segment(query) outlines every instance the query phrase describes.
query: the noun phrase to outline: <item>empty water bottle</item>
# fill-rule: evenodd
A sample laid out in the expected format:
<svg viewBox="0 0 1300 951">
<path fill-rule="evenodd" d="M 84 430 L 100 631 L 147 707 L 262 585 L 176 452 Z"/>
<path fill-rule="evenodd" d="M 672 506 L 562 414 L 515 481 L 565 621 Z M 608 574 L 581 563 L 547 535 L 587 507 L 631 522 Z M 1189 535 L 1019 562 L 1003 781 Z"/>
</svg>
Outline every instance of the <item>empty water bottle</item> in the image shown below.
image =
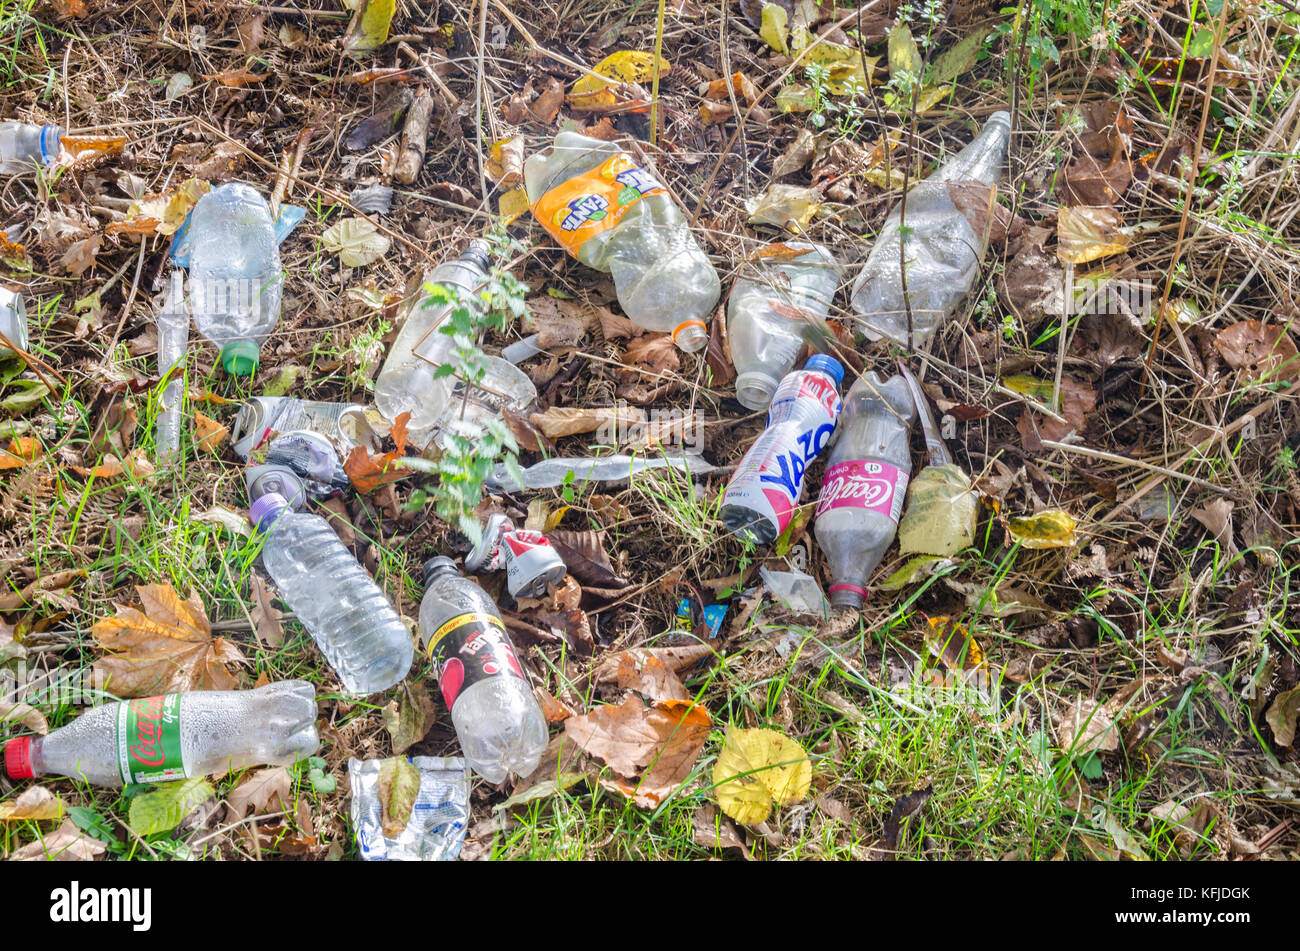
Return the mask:
<svg viewBox="0 0 1300 951">
<path fill-rule="evenodd" d="M 816 514 L 815 532 L 818 544 L 826 556 L 831 576 L 830 599 L 834 607 L 858 608 L 864 602 L 866 582 L 895 537 L 911 469 L 908 434 L 916 412 L 905 380 L 897 374 L 884 383 L 871 371 L 860 378 L 847 394 L 835 444 L 831 447 Z"/>
<path fill-rule="evenodd" d="M 955 202 L 948 186 L 972 182 L 991 187 L 1001 178 L 1010 139 L 1010 115 L 998 111 L 991 116 L 978 137 L 912 190 L 886 220 L 854 285 L 851 304 L 863 333 L 872 340 L 886 338 L 906 346 L 922 346 L 955 312 L 958 305 L 975 284 L 987 242 L 987 228 L 977 228 Z M 900 242 L 904 247 L 906 287 L 900 272 Z M 906 237 L 900 215 L 906 204 Z M 908 303 L 912 318 L 909 341 Z"/>
<path fill-rule="evenodd" d="M 426 592 L 420 608 L 420 625 L 425 649 L 437 667 L 440 686 L 467 763 L 489 783 L 501 783 L 511 771 L 522 778 L 534 772 L 548 743 L 548 728 L 495 604 L 475 582 L 460 575 L 452 559 L 436 556 L 424 565 Z"/>
<path fill-rule="evenodd" d="M 8 346 L 0 340 L 0 353 L 9 352 L 11 345 L 25 351 L 28 347 L 29 335 L 24 299 L 20 291 L 0 285 L 0 331 L 9 342 Z"/>
<path fill-rule="evenodd" d="M 406 428 L 409 441 L 420 449 L 454 419 L 476 420 L 497 417 L 505 404 L 519 411 L 536 398 L 536 390 L 526 374 L 500 357 L 484 356 L 487 371 L 483 380 L 467 394 L 464 382 L 455 376 L 436 376 L 439 367 L 456 361 L 454 340 L 439 330 L 454 304 L 436 302 L 424 295 L 409 312 L 376 380 L 375 405 L 386 420 L 394 423 L 401 414 L 410 413 Z M 486 281 L 491 245 L 476 238 L 458 258 L 445 262 L 427 274 L 424 282 L 456 290 L 474 300 L 472 293 Z"/>
<path fill-rule="evenodd" d="M 415 653 L 411 635 L 381 589 L 347 549 L 325 518 L 306 512 L 293 512 L 285 498 L 271 491 L 256 500 L 250 510 L 250 518 L 266 536 L 262 554 L 266 570 L 278 587 L 281 596 L 313 638 L 349 693 L 365 696 L 388 688 L 405 678 Z"/>
<path fill-rule="evenodd" d="M 732 288 L 727 305 L 727 334 L 736 375 L 736 400 L 751 410 L 766 409 L 781 379 L 792 370 L 805 342 L 820 350 L 825 341 L 825 322 L 840 279 L 841 269 L 831 253 L 823 247 L 801 242 L 768 244 L 746 262 Z"/>
<path fill-rule="evenodd" d="M 803 370 L 790 373 L 780 383 L 770 405 L 767 427 L 746 453 L 725 490 L 720 517 L 730 532 L 761 545 L 774 541 L 791 520 L 802 493 L 807 465 L 823 450 L 834 430 L 842 405 L 837 389 L 843 378 L 843 368 L 833 357 L 819 354 L 809 358 Z"/>
<path fill-rule="evenodd" d="M 279 318 L 283 278 L 273 216 L 265 199 L 248 184 L 233 182 L 215 188 L 200 197 L 191 214 L 189 228 L 191 247 L 189 259 L 191 301 L 195 324 L 199 331 L 219 348 L 222 367 L 233 376 L 249 376 L 257 369 L 261 342 L 274 330 Z"/>
<path fill-rule="evenodd" d="M 533 215 L 566 251 L 588 266 L 612 275 L 620 304 L 630 320 L 652 331 L 671 332 L 676 345 L 688 353 L 700 350 L 708 343 L 707 321 L 720 296 L 719 276 L 691 233 L 685 218 L 659 181 L 616 145 L 571 131 L 560 131 L 551 148 L 530 157 L 524 165 L 525 185 Z"/>
<path fill-rule="evenodd" d="M 55 124 L 37 125 L 10 121 L 0 123 L 0 174 L 15 174 L 30 170 L 35 166 L 47 166 L 53 163 L 58 156 L 60 139 L 64 130 Z"/>
<path fill-rule="evenodd" d="M 278 682 L 248 691 L 198 691 L 130 700 L 93 707 L 66 726 L 41 737 L 21 737 L 7 743 L 4 754 L 6 771 L 12 780 L 57 774 L 101 786 L 165 782 L 257 765 L 288 765 L 315 754 L 320 743 L 315 725 L 317 710 L 314 686 L 304 680 Z"/>
<path fill-rule="evenodd" d="M 181 271 L 175 269 L 172 273 L 168 297 L 157 317 L 158 357 L 159 375 L 168 381 L 160 402 L 156 425 L 156 450 L 159 461 L 170 461 L 179 454 L 181 413 L 181 403 L 184 386 L 183 378 L 184 374 L 183 362 L 188 341 L 190 318 L 184 295 L 184 278 Z"/>
</svg>

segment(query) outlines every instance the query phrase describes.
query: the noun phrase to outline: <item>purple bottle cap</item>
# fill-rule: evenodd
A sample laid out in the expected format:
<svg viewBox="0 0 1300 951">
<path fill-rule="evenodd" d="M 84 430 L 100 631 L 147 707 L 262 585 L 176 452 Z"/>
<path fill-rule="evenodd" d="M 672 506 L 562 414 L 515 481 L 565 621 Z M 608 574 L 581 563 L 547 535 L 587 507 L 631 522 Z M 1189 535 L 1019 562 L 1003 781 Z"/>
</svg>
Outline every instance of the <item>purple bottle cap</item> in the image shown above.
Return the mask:
<svg viewBox="0 0 1300 951">
<path fill-rule="evenodd" d="M 259 531 L 267 531 L 281 514 L 290 508 L 289 504 L 285 498 L 276 492 L 270 492 L 261 496 L 253 502 L 250 508 L 250 519 Z"/>
</svg>

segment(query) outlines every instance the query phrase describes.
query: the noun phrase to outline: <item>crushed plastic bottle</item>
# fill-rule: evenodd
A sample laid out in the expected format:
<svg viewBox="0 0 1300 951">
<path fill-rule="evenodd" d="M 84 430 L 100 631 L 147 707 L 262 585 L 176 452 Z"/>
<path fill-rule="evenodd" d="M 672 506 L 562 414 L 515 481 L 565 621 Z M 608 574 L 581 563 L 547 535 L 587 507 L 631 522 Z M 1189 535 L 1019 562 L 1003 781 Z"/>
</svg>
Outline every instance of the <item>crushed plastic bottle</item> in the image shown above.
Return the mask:
<svg viewBox="0 0 1300 951">
<path fill-rule="evenodd" d="M 832 357 L 820 354 L 810 357 L 803 369 L 786 375 L 775 392 L 769 411 L 767 427 L 746 453 L 726 488 L 719 516 L 729 532 L 762 546 L 775 540 L 791 520 L 802 493 L 806 468 L 826 445 L 834 431 L 842 404 L 837 390 L 843 378 L 843 367 Z"/>
<path fill-rule="evenodd" d="M 541 461 L 521 470 L 525 484 L 519 484 L 504 464 L 498 464 L 483 483 L 490 488 L 510 492 L 557 487 L 570 482 L 576 489 L 589 482 L 623 482 L 646 470 L 670 468 L 696 479 L 712 472 L 717 468 L 697 453 L 685 452 L 678 454 L 665 454 L 657 456 L 636 456 L 624 454 L 585 458 L 575 457 L 557 457 Z"/>
<path fill-rule="evenodd" d="M 273 217 L 266 199 L 246 183 L 232 182 L 213 189 L 201 197 L 191 212 L 189 230 L 191 245 L 189 264 L 191 302 L 196 328 L 220 350 L 221 363 L 226 372 L 236 376 L 252 376 L 259 363 L 261 342 L 274 330 L 279 318 L 283 279 Z"/>
<path fill-rule="evenodd" d="M 827 559 L 831 575 L 830 600 L 834 607 L 859 608 L 864 600 L 866 582 L 895 538 L 911 470 L 909 431 L 916 414 L 905 379 L 897 375 L 882 383 L 873 371 L 861 376 L 847 395 L 836 441 L 830 451 L 816 514 L 815 535 Z"/>
<path fill-rule="evenodd" d="M 586 266 L 611 274 L 621 306 L 629 319 L 648 330 L 671 333 L 677 346 L 688 353 L 704 349 L 708 340 L 707 322 L 721 294 L 719 276 L 691 233 L 685 218 L 659 181 L 615 144 L 567 130 L 558 134 L 551 148 L 529 157 L 524 164 L 525 186 L 533 215 L 562 247 Z"/>
<path fill-rule="evenodd" d="M 441 692 L 447 705 L 465 758 L 475 772 L 491 784 L 502 783 L 510 772 L 522 777 L 534 772 L 548 743 L 548 728 L 495 604 L 475 582 L 460 575 L 453 560 L 439 555 L 424 564 L 426 591 L 420 610 L 420 626 L 424 648 L 437 667 Z"/>
<path fill-rule="evenodd" d="M 160 462 L 173 461 L 179 454 L 180 443 L 181 405 L 184 388 L 184 360 L 189 337 L 190 316 L 185 302 L 183 273 L 178 270 L 172 272 L 168 298 L 157 316 L 158 362 L 160 376 L 168 380 L 160 401 L 156 425 L 156 452 Z"/>
<path fill-rule="evenodd" d="M 58 157 L 63 129 L 54 124 L 38 125 L 10 121 L 0 123 L 0 174 L 16 174 L 51 165 Z"/>
<path fill-rule="evenodd" d="M 905 346 L 921 346 L 954 314 L 959 304 L 975 284 L 987 241 L 953 200 L 949 186 L 972 182 L 991 187 L 1000 180 L 1006 160 L 1010 135 L 1010 115 L 1000 110 L 991 116 L 978 136 L 932 175 L 912 188 L 883 224 L 866 262 L 853 285 L 851 302 L 860 329 L 871 340 L 886 338 Z M 906 301 L 900 273 L 901 210 L 906 203 Z M 907 301 L 912 315 L 911 342 L 908 333 Z"/>
<path fill-rule="evenodd" d="M 821 350 L 825 334 L 823 328 L 843 271 L 831 253 L 822 246 L 801 242 L 766 245 L 745 263 L 732 289 L 727 304 L 727 334 L 736 375 L 736 399 L 749 410 L 766 410 L 779 383 L 792 369 L 805 342 Z"/>
<path fill-rule="evenodd" d="M 130 700 L 93 707 L 66 726 L 41 737 L 21 737 L 7 743 L 4 754 L 6 771 L 12 780 L 58 774 L 99 786 L 119 787 L 135 783 L 158 783 L 238 769 L 252 765 L 288 765 L 315 754 L 320 743 L 315 725 L 317 710 L 314 686 L 304 680 L 278 682 L 248 691 L 198 691 Z"/>
<path fill-rule="evenodd" d="M 435 376 L 440 366 L 455 362 L 454 341 L 439 330 L 453 305 L 435 303 L 423 295 L 410 310 L 376 380 L 375 405 L 388 422 L 395 422 L 402 413 L 410 413 L 406 428 L 410 443 L 422 449 L 436 436 L 442 444 L 444 433 L 456 419 L 474 422 L 498 417 L 505 406 L 521 411 L 536 398 L 536 388 L 525 374 L 506 360 L 489 355 L 484 358 L 487 370 L 484 379 L 472 389 L 454 376 Z M 426 275 L 426 283 L 452 287 L 468 294 L 483 284 L 487 274 L 491 245 L 476 238 L 458 258 L 445 262 Z"/>
<path fill-rule="evenodd" d="M 280 594 L 315 641 L 349 693 L 365 696 L 385 689 L 404 679 L 415 656 L 411 635 L 381 589 L 340 540 L 328 521 L 315 514 L 292 511 L 287 501 L 274 491 L 258 498 L 250 508 L 250 520 L 267 536 L 261 553 L 267 571 L 279 589 Z"/>
<path fill-rule="evenodd" d="M 0 285 L 0 330 L 11 344 L 25 351 L 29 343 L 29 333 L 24 300 L 20 291 Z M 10 347 L 0 341 L 0 354 L 11 352 Z"/>
<path fill-rule="evenodd" d="M 512 597 L 541 597 L 546 593 L 548 584 L 560 584 L 567 572 L 566 565 L 547 538 L 539 532 L 516 528 L 510 519 L 503 514 L 494 514 L 489 517 L 480 541 L 465 559 L 465 569 L 477 573 L 484 573 L 505 567 L 507 575 L 507 588 Z"/>
</svg>

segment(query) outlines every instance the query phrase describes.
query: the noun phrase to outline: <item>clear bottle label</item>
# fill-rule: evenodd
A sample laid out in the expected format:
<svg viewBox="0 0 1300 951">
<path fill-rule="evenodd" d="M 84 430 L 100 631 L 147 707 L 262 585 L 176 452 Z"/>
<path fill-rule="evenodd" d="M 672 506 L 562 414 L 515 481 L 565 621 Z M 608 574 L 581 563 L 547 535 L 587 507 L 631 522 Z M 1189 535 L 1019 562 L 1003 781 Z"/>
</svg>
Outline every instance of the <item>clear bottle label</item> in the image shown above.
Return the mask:
<svg viewBox="0 0 1300 951">
<path fill-rule="evenodd" d="M 848 507 L 874 511 L 886 516 L 897 525 L 900 519 L 909 478 L 907 472 L 887 463 L 867 460 L 850 460 L 829 467 L 824 477 L 816 513 L 817 518 L 834 509 Z"/>
<path fill-rule="evenodd" d="M 120 704 L 117 713 L 117 747 L 121 776 L 124 784 L 167 782 L 186 778 L 181 749 L 180 716 L 181 694 L 171 694 L 127 701 Z"/>
<path fill-rule="evenodd" d="M 498 617 L 485 613 L 473 612 L 456 616 L 439 627 L 428 640 L 427 653 L 438 664 L 440 689 L 449 711 L 464 689 L 482 680 L 496 676 L 515 676 L 527 682 L 528 678 L 520 665 L 506 631 Z"/>
<path fill-rule="evenodd" d="M 664 193 L 664 189 L 652 174 L 636 165 L 628 154 L 620 153 L 613 156 L 598 167 L 557 185 L 542 195 L 532 206 L 534 216 L 546 231 L 572 255 L 592 237 L 616 226 L 630 207 L 648 195 Z"/>
</svg>

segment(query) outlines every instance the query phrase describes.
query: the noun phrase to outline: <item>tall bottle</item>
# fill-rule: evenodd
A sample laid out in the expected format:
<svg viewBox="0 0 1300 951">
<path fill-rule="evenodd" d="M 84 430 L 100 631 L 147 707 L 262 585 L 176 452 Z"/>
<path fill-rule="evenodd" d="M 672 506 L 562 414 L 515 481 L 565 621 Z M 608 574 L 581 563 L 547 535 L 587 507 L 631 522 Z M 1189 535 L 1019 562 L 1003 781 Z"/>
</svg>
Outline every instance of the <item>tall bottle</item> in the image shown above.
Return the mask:
<svg viewBox="0 0 1300 951">
<path fill-rule="evenodd" d="M 190 315 L 185 302 L 183 273 L 178 269 L 172 272 L 168 298 L 157 318 L 159 377 L 169 378 L 163 393 L 156 422 L 156 453 L 160 462 L 171 461 L 179 454 L 181 413 L 181 402 L 184 388 L 183 365 L 189 334 Z"/>
<path fill-rule="evenodd" d="M 831 356 L 819 354 L 810 357 L 803 370 L 787 374 L 776 390 L 770 406 L 767 427 L 743 457 L 725 491 L 720 517 L 730 532 L 761 545 L 773 542 L 790 522 L 803 492 L 805 471 L 809 463 L 823 450 L 833 433 L 842 405 L 838 390 L 843 378 L 843 367 Z"/>
<path fill-rule="evenodd" d="M 824 335 L 822 324 L 829 312 L 841 275 L 841 268 L 827 248 L 803 242 L 768 244 L 745 263 L 729 295 L 727 310 L 727 335 L 736 372 L 736 400 L 753 411 L 767 408 L 780 381 L 792 369 L 805 342 L 820 348 Z"/>
<path fill-rule="evenodd" d="M 294 512 L 282 495 L 270 491 L 256 500 L 250 510 L 250 519 L 267 536 L 262 551 L 263 563 L 283 598 L 317 644 L 349 693 L 365 696 L 388 688 L 405 678 L 415 655 L 411 635 L 377 584 L 351 554 L 325 519 L 309 512 Z"/>
<path fill-rule="evenodd" d="M 895 538 L 911 470 L 909 431 L 916 414 L 906 382 L 897 374 L 883 384 L 873 371 L 861 376 L 847 395 L 838 435 L 830 452 L 816 512 L 815 532 L 818 544 L 826 556 L 832 578 L 830 601 L 836 607 L 859 608 L 864 600 L 866 582 Z"/>
<path fill-rule="evenodd" d="M 275 328 L 279 318 L 283 277 L 273 218 L 267 201 L 248 184 L 233 182 L 216 187 L 199 198 L 191 214 L 189 230 L 191 243 L 189 262 L 191 302 L 196 328 L 220 350 L 220 360 L 226 372 L 236 376 L 251 376 L 259 364 L 261 343 Z"/>
<path fill-rule="evenodd" d="M 46 167 L 53 163 L 58 156 L 60 139 L 64 130 L 55 124 L 37 125 L 10 121 L 0 123 L 0 174 L 16 174 L 31 170 L 35 166 Z"/>
<path fill-rule="evenodd" d="M 424 648 L 436 665 L 441 689 L 466 760 L 475 771 L 492 785 L 502 782 L 510 771 L 521 777 L 534 772 L 549 741 L 546 723 L 494 603 L 476 583 L 460 575 L 452 559 L 440 556 L 429 560 L 424 567 L 426 591 L 420 610 L 420 625 Z"/>
<path fill-rule="evenodd" d="M 630 320 L 650 330 L 671 333 L 678 347 L 690 353 L 704 348 L 708 339 L 706 323 L 721 294 L 719 276 L 691 233 L 685 218 L 657 179 L 615 144 L 565 130 L 558 134 L 552 147 L 525 160 L 525 187 L 534 217 L 563 248 L 584 264 L 612 275 L 620 305 Z"/>
<path fill-rule="evenodd" d="M 992 187 L 1000 180 L 1006 162 L 1010 133 L 1010 115 L 1001 110 L 991 116 L 978 136 L 930 177 L 918 183 L 891 212 L 853 286 L 851 302 L 860 330 L 871 340 L 886 338 L 906 346 L 922 346 L 952 315 L 978 278 L 980 262 L 987 247 L 985 228 L 977 228 L 958 207 L 950 194 L 949 185 L 973 182 Z M 906 303 L 900 268 L 900 243 L 905 243 Z M 902 230 L 901 211 L 906 204 L 906 238 Z M 911 341 L 908 328 L 907 301 L 912 314 Z"/>
<path fill-rule="evenodd" d="M 278 682 L 248 691 L 197 691 L 124 701 L 91 708 L 71 723 L 42 737 L 21 737 L 7 743 L 4 754 L 6 771 L 12 780 L 58 774 L 99 786 L 119 787 L 127 784 L 166 782 L 259 764 L 288 765 L 314 754 L 320 745 L 315 724 L 317 710 L 314 686 L 304 680 Z"/>
</svg>

